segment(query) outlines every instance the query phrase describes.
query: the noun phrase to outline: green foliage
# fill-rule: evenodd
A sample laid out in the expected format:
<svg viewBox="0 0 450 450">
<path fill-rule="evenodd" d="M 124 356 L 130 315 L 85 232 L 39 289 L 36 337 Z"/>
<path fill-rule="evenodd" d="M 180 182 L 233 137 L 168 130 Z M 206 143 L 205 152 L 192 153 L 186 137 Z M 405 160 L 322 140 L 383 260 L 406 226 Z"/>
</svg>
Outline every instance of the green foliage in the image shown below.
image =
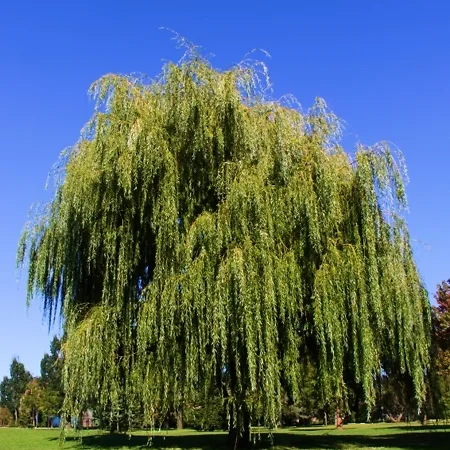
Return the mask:
<svg viewBox="0 0 450 450">
<path fill-rule="evenodd" d="M 4 427 L 9 425 L 12 423 L 13 419 L 12 415 L 8 409 L 9 408 L 4 407 L 0 407 L 0 427 Z"/>
<path fill-rule="evenodd" d="M 54 337 L 50 346 L 50 354 L 45 354 L 41 362 L 41 377 L 33 379 L 31 375 L 17 359 L 13 359 L 10 369 L 10 377 L 4 377 L 0 385 L 0 406 L 6 408 L 10 413 L 16 417 L 16 425 L 19 423 L 25 426 L 32 424 L 36 427 L 40 421 L 46 426 L 48 417 L 60 413 L 64 399 L 64 395 L 62 381 L 62 366 L 61 343 L 57 337 Z"/>
<path fill-rule="evenodd" d="M 40 380 L 44 390 L 44 394 L 45 414 L 49 416 L 59 414 L 62 408 L 64 397 L 64 393 L 62 376 L 63 366 L 63 359 L 61 349 L 61 342 L 55 335 L 50 345 L 50 354 L 45 354 L 41 361 L 41 375 Z"/>
<path fill-rule="evenodd" d="M 18 361 L 18 359 L 14 358 L 10 367 L 10 377 L 4 377 L 0 385 L 0 406 L 6 407 L 15 417 L 15 421 L 17 422 L 19 414 L 20 402 L 21 398 L 25 391 L 28 383 L 32 380 L 32 376 L 25 368 L 23 364 Z"/>
<path fill-rule="evenodd" d="M 311 361 L 305 360 L 302 366 L 302 376 L 298 394 L 295 398 L 289 393 L 289 386 L 285 386 L 285 393 L 283 396 L 283 404 L 281 412 L 281 425 L 306 425 L 322 421 L 324 411 L 328 405 L 325 405 L 318 390 L 319 384 L 317 377 L 317 372 Z"/>
<path fill-rule="evenodd" d="M 9 378 L 6 376 L 4 376 L 2 381 L 0 384 L 0 407 L 5 407 L 10 410 L 10 408 L 11 404 L 10 399 Z"/>
<path fill-rule="evenodd" d="M 46 384 L 50 386 L 56 390 L 61 389 L 62 381 L 62 364 L 61 345 L 61 341 L 55 336 L 54 336 L 50 345 L 50 354 L 46 353 L 42 359 L 40 364 L 41 370 L 41 381 Z"/>
<path fill-rule="evenodd" d="M 221 396 L 215 395 L 216 396 L 207 397 L 185 407 L 183 411 L 183 419 L 186 427 L 204 431 L 221 430 L 227 429 L 228 424 L 225 405 Z"/>
<path fill-rule="evenodd" d="M 131 412 L 142 405 L 147 424 L 174 406 L 194 402 L 200 390 L 207 395 L 219 388 L 238 424 L 244 409 L 273 427 L 279 421 L 283 386 L 287 386 L 293 401 L 300 397 L 305 360 L 314 363 L 322 402 L 345 400 L 348 381 L 361 385 L 364 402 L 372 406 L 375 398 L 374 380 L 382 365 L 391 364 L 411 378 L 417 403 L 424 399 L 424 371 L 428 364 L 430 312 L 428 300 L 413 259 L 407 227 L 402 215 L 406 202 L 401 166 L 387 145 L 359 146 L 352 158 L 338 145 L 339 123 L 320 99 L 307 114 L 264 98 L 259 71 L 245 64 L 220 73 L 196 55 L 179 65 L 167 64 L 157 81 L 108 74 L 91 86 L 97 100 L 95 112 L 80 141 L 63 157 L 60 167 L 64 175 L 51 202 L 25 229 L 18 252 L 19 264 L 28 263 L 28 296 L 41 295 L 50 321 L 61 310 L 68 339 L 64 345 L 65 412 L 76 415 L 91 404 L 111 413 L 111 417 L 131 421 Z"/>
<path fill-rule="evenodd" d="M 20 424 L 24 426 L 34 425 L 35 426 L 42 425 L 47 426 L 49 417 L 50 417 L 59 413 L 62 406 L 62 400 L 60 394 L 43 382 L 38 378 L 34 378 L 27 386 L 25 391 L 20 400 Z"/>
<path fill-rule="evenodd" d="M 20 424 L 23 426 L 38 426 L 38 422 L 39 410 L 41 406 L 43 399 L 43 389 L 41 385 L 39 380 L 35 378 L 27 384 L 26 389 L 23 394 L 20 401 Z"/>
</svg>

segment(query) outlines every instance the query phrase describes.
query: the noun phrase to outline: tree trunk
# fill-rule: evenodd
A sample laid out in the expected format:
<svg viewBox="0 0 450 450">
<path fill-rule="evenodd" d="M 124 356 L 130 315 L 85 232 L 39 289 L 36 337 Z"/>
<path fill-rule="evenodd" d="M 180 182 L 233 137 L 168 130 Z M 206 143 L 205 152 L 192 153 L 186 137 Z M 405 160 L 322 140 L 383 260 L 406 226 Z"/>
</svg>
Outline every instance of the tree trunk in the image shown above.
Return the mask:
<svg viewBox="0 0 450 450">
<path fill-rule="evenodd" d="M 17 427 L 18 421 L 18 412 L 17 407 L 14 411 L 15 420 L 15 424 Z"/>
<path fill-rule="evenodd" d="M 245 405 L 241 405 L 241 409 L 238 413 L 236 419 L 234 410 L 230 414 L 230 425 L 228 437 L 228 445 L 233 448 L 247 449 L 252 447 L 251 436 L 251 432 L 250 413 Z"/>
<path fill-rule="evenodd" d="M 338 429 L 342 429 L 343 427 L 343 419 L 340 413 L 340 409 L 338 406 L 336 409 L 335 422 L 335 424 Z"/>
<path fill-rule="evenodd" d="M 177 410 L 177 428 L 178 430 L 182 430 L 183 428 L 183 408 L 181 405 Z"/>
</svg>

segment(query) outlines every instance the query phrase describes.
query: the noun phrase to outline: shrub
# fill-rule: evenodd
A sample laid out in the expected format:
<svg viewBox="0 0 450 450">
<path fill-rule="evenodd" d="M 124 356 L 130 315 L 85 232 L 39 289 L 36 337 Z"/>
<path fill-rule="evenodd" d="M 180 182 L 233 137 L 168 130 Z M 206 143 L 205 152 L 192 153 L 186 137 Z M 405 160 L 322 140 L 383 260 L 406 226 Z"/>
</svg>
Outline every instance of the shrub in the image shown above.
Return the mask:
<svg viewBox="0 0 450 450">
<path fill-rule="evenodd" d="M 184 410 L 184 421 L 186 426 L 195 429 L 205 431 L 210 431 L 222 429 L 227 429 L 227 424 L 226 413 L 222 398 L 218 397 L 215 397 L 210 400 L 200 402 L 198 404 L 187 407 Z"/>
<path fill-rule="evenodd" d="M 13 422 L 13 418 L 10 412 L 7 408 L 1 407 L 0 408 L 0 427 L 3 427 L 8 426 Z"/>
</svg>

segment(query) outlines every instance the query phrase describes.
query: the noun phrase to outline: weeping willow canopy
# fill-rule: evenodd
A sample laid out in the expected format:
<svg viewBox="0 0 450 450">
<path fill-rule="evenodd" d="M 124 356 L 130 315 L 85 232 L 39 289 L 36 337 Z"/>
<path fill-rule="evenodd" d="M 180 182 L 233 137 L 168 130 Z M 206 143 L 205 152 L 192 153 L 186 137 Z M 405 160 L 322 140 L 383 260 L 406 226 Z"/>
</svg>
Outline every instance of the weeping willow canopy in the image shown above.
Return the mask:
<svg viewBox="0 0 450 450">
<path fill-rule="evenodd" d="M 413 259 L 409 235 L 403 216 L 406 203 L 402 165 L 386 143 L 370 147 L 359 146 L 351 156 L 338 145 L 339 124 L 320 99 L 307 114 L 282 102 L 266 100 L 258 86 L 258 72 L 245 64 L 226 71 L 217 71 L 205 60 L 192 58 L 177 65 L 167 64 L 157 81 L 109 74 L 92 85 L 97 101 L 95 111 L 79 142 L 62 158 L 63 176 L 51 202 L 26 228 L 19 247 L 19 263 L 28 265 L 28 297 L 41 296 L 50 321 L 61 311 L 67 338 L 65 346 L 65 411 L 74 414 L 93 404 L 112 415 L 131 417 L 133 411 L 142 407 L 148 422 L 168 408 L 188 402 L 200 391 L 221 393 L 236 412 L 247 409 L 253 418 L 263 418 L 267 425 L 277 424 L 283 385 L 296 397 L 307 360 L 316 367 L 323 401 L 345 400 L 347 383 L 359 383 L 369 406 L 374 402 L 374 379 L 384 367 L 395 367 L 412 378 L 418 403 L 424 398 L 424 375 L 428 362 L 429 302 Z"/>
</svg>

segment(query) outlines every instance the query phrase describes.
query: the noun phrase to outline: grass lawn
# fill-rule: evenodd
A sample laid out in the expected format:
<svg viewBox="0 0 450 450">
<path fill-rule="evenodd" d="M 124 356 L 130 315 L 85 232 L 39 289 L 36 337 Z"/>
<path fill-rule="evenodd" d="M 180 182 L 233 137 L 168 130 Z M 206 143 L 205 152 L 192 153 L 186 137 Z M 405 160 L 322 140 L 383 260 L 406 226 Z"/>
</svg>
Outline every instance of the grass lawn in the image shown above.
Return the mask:
<svg viewBox="0 0 450 450">
<path fill-rule="evenodd" d="M 272 448 L 276 450 L 301 449 L 376 449 L 404 450 L 427 449 L 450 449 L 450 427 L 440 426 L 422 426 L 418 424 L 407 425 L 402 424 L 345 425 L 344 430 L 337 430 L 332 427 L 315 427 L 285 428 L 276 431 L 273 436 L 273 448 L 267 433 L 262 433 L 259 439 L 257 435 L 256 448 Z M 151 449 L 199 449 L 206 450 L 225 449 L 226 434 L 220 432 L 206 433 L 189 430 L 177 431 L 173 430 L 154 433 Z M 131 437 L 93 431 L 84 431 L 81 443 L 73 432 L 69 434 L 62 448 L 67 449 L 105 450 L 110 449 L 122 450 L 147 448 L 147 432 L 134 432 Z M 59 450 L 59 430 L 0 428 L 0 450 Z"/>
</svg>

